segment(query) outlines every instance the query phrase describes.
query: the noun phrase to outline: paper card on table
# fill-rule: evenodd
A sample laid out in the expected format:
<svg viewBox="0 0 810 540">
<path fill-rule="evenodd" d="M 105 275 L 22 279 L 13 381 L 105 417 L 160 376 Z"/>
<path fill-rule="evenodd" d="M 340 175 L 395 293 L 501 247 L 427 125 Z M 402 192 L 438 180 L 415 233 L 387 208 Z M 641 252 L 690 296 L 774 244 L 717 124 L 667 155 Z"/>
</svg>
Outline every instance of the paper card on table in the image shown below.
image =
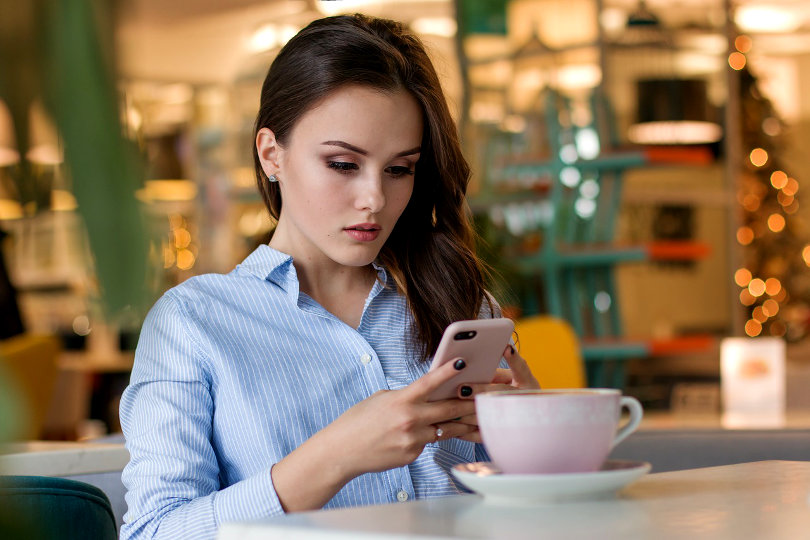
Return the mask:
<svg viewBox="0 0 810 540">
<path fill-rule="evenodd" d="M 761 338 L 726 338 L 721 343 L 721 387 L 724 412 L 722 421 L 726 427 L 778 427 L 784 423 L 785 400 L 785 342 L 779 338 Z"/>
</svg>

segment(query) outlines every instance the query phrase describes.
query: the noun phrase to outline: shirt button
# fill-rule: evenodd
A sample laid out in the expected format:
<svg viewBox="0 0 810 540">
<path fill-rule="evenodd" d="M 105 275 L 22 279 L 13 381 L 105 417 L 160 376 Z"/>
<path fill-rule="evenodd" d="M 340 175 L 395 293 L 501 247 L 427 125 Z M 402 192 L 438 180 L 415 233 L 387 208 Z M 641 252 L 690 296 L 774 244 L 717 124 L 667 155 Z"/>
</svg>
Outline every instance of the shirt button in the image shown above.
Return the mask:
<svg viewBox="0 0 810 540">
<path fill-rule="evenodd" d="M 371 362 L 372 358 L 369 354 L 364 354 L 360 356 L 360 361 L 364 364 L 368 364 Z"/>
<path fill-rule="evenodd" d="M 404 490 L 400 490 L 397 494 L 397 500 L 400 502 L 405 502 L 409 499 L 409 494 Z"/>
</svg>

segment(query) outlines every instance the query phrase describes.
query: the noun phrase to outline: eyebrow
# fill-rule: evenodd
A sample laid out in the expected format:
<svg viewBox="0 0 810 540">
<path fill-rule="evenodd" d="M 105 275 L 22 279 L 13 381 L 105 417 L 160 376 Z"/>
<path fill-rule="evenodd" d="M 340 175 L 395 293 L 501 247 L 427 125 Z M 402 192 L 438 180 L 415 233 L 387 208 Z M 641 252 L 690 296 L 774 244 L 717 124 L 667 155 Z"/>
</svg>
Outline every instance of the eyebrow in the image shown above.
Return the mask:
<svg viewBox="0 0 810 540">
<path fill-rule="evenodd" d="M 368 151 L 343 141 L 326 141 L 321 144 L 323 145 L 336 146 L 344 148 L 362 155 L 368 155 Z M 421 147 L 417 146 L 417 147 L 398 153 L 395 157 L 402 157 L 411 155 L 416 154 L 421 152 Z"/>
</svg>

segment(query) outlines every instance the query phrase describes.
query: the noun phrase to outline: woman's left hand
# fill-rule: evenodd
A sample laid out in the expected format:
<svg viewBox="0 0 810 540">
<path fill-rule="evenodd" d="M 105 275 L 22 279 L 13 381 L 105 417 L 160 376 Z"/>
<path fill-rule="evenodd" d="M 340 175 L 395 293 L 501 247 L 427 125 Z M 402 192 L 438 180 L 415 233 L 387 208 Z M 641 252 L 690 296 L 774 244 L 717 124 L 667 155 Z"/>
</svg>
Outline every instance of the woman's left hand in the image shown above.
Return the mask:
<svg viewBox="0 0 810 540">
<path fill-rule="evenodd" d="M 521 389 L 540 389 L 540 384 L 531 372 L 528 365 L 512 345 L 508 345 L 503 355 L 511 369 L 498 369 L 490 384 L 465 384 L 458 387 L 458 398 L 469 400 L 474 399 L 477 394 L 485 392 Z M 458 438 L 472 442 L 481 443 L 480 431 L 476 430 Z M 475 414 L 459 418 L 456 422 L 478 426 L 477 418 Z"/>
</svg>

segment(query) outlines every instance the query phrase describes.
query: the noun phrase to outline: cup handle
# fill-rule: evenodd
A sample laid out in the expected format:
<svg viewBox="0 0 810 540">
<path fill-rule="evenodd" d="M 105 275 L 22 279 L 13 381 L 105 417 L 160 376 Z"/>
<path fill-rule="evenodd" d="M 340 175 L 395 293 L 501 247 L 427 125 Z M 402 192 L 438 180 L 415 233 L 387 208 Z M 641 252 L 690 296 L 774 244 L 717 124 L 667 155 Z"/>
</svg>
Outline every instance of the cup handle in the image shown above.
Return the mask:
<svg viewBox="0 0 810 540">
<path fill-rule="evenodd" d="M 611 448 L 615 447 L 618 444 L 637 429 L 641 421 L 643 414 L 643 409 L 639 401 L 635 398 L 627 396 L 622 396 L 620 400 L 620 410 L 625 407 L 630 411 L 630 417 L 628 422 L 618 430 L 614 438 Z"/>
</svg>

